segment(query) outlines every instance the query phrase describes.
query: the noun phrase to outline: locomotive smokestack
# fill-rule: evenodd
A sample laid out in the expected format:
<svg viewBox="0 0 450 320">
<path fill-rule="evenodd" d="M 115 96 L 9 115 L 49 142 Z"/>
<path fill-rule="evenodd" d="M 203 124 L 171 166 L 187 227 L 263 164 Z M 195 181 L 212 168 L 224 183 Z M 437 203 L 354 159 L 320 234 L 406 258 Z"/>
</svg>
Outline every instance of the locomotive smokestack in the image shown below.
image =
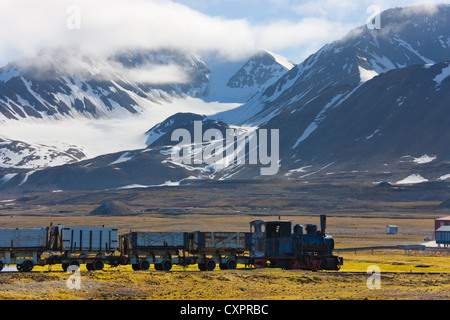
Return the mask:
<svg viewBox="0 0 450 320">
<path fill-rule="evenodd" d="M 326 231 L 326 215 L 320 215 L 320 221 L 321 231 L 324 235 Z"/>
</svg>

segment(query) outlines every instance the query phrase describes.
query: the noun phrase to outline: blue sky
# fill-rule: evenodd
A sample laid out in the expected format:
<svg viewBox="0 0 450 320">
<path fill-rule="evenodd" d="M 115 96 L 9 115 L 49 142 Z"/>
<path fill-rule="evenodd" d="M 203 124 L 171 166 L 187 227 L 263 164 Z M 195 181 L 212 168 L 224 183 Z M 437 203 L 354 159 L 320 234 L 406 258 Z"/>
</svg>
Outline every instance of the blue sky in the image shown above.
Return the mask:
<svg viewBox="0 0 450 320">
<path fill-rule="evenodd" d="M 445 3 L 444 0 L 433 1 L 425 0 L 392 0 L 388 1 L 380 0 L 364 0 L 360 1 L 346 0 L 309 0 L 305 1 L 291 0 L 249 0 L 245 1 L 235 0 L 174 0 L 177 2 L 207 15 L 221 17 L 227 19 L 242 19 L 247 21 L 252 25 L 276 24 L 281 21 L 291 25 L 314 19 L 336 26 L 335 32 L 331 32 L 329 36 L 322 36 L 310 44 L 302 42 L 298 43 L 294 41 L 292 45 L 276 48 L 270 48 L 298 63 L 325 44 L 338 39 L 336 37 L 343 36 L 353 28 L 364 25 L 372 14 L 367 10 L 372 5 L 384 10 L 395 7 L 402 7 L 422 4 Z"/>
<path fill-rule="evenodd" d="M 365 24 L 370 15 L 366 10 L 373 5 L 383 10 L 394 7 L 401 7 L 427 3 L 440 3 L 447 0 L 434 1 L 426 0 L 309 0 L 303 1 L 283 0 L 84 0 L 0 0 L 0 65 L 25 56 L 33 56 L 43 48 L 64 47 L 75 48 L 74 52 L 84 51 L 99 54 L 109 55 L 116 50 L 139 47 L 154 49 L 172 47 L 200 54 L 217 51 L 223 58 L 233 60 L 245 58 L 257 49 L 267 49 L 285 56 L 295 63 L 299 63 L 318 50 L 324 45 L 345 36 L 351 29 Z M 78 28 L 70 28 L 74 21 L 80 23 Z"/>
</svg>

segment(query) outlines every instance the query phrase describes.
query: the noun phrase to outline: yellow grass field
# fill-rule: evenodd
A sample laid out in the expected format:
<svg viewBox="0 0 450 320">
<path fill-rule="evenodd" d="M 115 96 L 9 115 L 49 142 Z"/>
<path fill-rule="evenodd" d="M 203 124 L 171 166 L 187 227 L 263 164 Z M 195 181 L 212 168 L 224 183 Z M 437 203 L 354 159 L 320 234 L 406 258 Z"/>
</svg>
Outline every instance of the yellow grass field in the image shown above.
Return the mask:
<svg viewBox="0 0 450 320">
<path fill-rule="evenodd" d="M 335 300 L 396 299 L 445 300 L 450 298 L 450 256 L 406 256 L 399 254 L 382 254 L 344 254 L 345 266 L 338 272 L 314 272 L 294 270 L 268 269 L 247 269 L 239 265 L 237 270 L 218 270 L 210 272 L 201 272 L 194 265 L 188 268 L 174 267 L 171 272 L 162 272 L 151 269 L 145 272 L 139 271 L 132 271 L 130 266 L 123 266 L 116 268 L 106 268 L 102 271 L 93 272 L 81 267 L 80 280 L 80 289 L 69 289 L 66 283 L 70 280 L 71 274 L 63 272 L 60 266 L 38 267 L 31 273 L 2 273 L 0 277 L 0 299 L 83 300 L 123 299 L 128 300 L 228 300 Z M 366 284 L 371 274 L 366 273 L 367 267 L 375 264 L 381 268 L 381 288 L 371 290 Z M 427 263 L 431 267 L 425 268 L 416 267 Z"/>
<path fill-rule="evenodd" d="M 319 214 L 327 213 L 327 233 L 334 237 L 336 250 L 355 247 L 421 244 L 427 236 L 433 236 L 435 217 L 448 215 L 448 211 L 436 209 L 437 201 L 415 201 L 411 202 L 375 201 L 355 198 L 361 188 L 346 193 L 338 186 L 321 186 L 290 183 L 280 184 L 233 186 L 225 185 L 226 189 L 214 188 L 132 190 L 85 194 L 74 192 L 42 194 L 17 201 L 7 200 L 0 208 L 0 228 L 16 228 L 43 227 L 52 225 L 117 227 L 120 233 L 131 231 L 151 231 L 160 232 L 225 231 L 248 232 L 251 220 L 290 220 L 295 224 L 319 223 Z M 150 271 L 132 271 L 131 266 L 107 267 L 101 271 L 88 271 L 82 264 L 80 276 L 81 289 L 68 289 L 67 282 L 72 275 L 62 271 L 61 265 L 37 267 L 30 273 L 0 272 L 0 299 L 77 300 L 284 300 L 448 300 L 450 296 L 450 254 L 418 251 L 385 250 L 341 252 L 344 264 L 339 272 L 316 272 L 275 269 L 246 269 L 240 264 L 237 270 L 217 270 L 203 273 L 195 265 L 185 269 L 175 265 L 171 272 L 156 271 L 152 265 Z M 136 209 L 137 214 L 126 216 L 88 216 L 101 202 L 118 199 Z M 368 282 L 373 275 L 367 271 L 370 266 L 377 266 L 381 272 L 379 289 L 368 288 Z M 392 224 L 399 226 L 399 235 L 385 235 L 385 227 Z M 372 187 L 367 187 L 367 197 L 372 197 Z M 329 196 L 328 190 L 338 194 L 335 199 Z M 347 204 L 339 205 L 343 198 Z"/>
</svg>

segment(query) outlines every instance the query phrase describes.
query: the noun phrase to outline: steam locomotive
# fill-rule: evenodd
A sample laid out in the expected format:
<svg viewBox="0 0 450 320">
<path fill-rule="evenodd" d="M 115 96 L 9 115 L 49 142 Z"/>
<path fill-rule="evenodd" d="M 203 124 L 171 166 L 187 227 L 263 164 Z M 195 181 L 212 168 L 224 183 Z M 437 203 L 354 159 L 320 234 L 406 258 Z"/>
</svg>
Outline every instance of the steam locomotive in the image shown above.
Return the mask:
<svg viewBox="0 0 450 320">
<path fill-rule="evenodd" d="M 220 269 L 236 269 L 238 264 L 260 268 L 266 267 L 287 269 L 322 270 L 339 270 L 343 262 L 342 258 L 333 255 L 334 241 L 332 237 L 325 234 L 326 216 L 321 215 L 321 229 L 317 231 L 317 226 L 309 224 L 305 226 L 295 225 L 293 229 L 291 221 L 269 221 L 257 220 L 250 223 L 250 232 L 132 232 L 118 235 L 118 228 L 52 226 L 44 228 L 24 229 L 0 229 L 0 272 L 4 265 L 16 265 L 19 271 L 28 272 L 36 265 L 61 265 L 64 271 L 73 266 L 78 267 L 83 263 L 88 270 L 102 270 L 106 264 L 115 267 L 122 265 L 131 265 L 134 271 L 146 271 L 153 264 L 156 270 L 170 271 L 173 265 L 187 266 L 196 264 L 201 271 L 213 271 L 218 264 Z"/>
<path fill-rule="evenodd" d="M 299 225 L 295 225 L 292 232 L 292 225 L 291 221 L 255 221 L 251 222 L 252 244 L 250 251 L 250 256 L 255 267 L 268 267 L 288 269 L 323 270 L 339 270 L 343 262 L 342 257 L 333 256 L 334 240 L 331 236 L 326 236 L 326 215 L 320 215 L 321 230 L 318 230 L 316 225 L 308 224 L 305 226 Z"/>
</svg>

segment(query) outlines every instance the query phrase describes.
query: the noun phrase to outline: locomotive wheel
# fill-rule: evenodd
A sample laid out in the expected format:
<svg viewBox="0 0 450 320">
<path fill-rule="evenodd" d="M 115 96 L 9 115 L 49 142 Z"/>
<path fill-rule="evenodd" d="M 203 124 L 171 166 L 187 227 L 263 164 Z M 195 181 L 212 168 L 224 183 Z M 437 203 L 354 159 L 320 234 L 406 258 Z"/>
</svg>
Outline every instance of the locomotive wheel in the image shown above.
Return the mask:
<svg viewBox="0 0 450 320">
<path fill-rule="evenodd" d="M 93 265 L 92 263 L 88 263 L 87 262 L 86 267 L 88 271 L 93 271 L 94 270 Z"/>
<path fill-rule="evenodd" d="M 139 266 L 139 270 L 145 271 L 149 270 L 150 266 L 150 263 L 146 260 L 142 260 L 141 262 L 140 260 Z"/>
<path fill-rule="evenodd" d="M 62 268 L 64 272 L 68 272 L 67 271 L 69 264 L 67 263 L 62 263 Z"/>
<path fill-rule="evenodd" d="M 199 262 L 198 267 L 200 271 L 204 271 L 208 270 L 206 268 L 206 264 L 204 263 L 200 263 Z"/>
<path fill-rule="evenodd" d="M 227 270 L 228 268 L 226 263 L 220 263 L 219 266 L 220 269 L 223 270 Z"/>
<path fill-rule="evenodd" d="M 34 266 L 33 262 L 30 260 L 25 260 L 22 264 L 20 270 L 22 272 L 31 272 Z"/>
<path fill-rule="evenodd" d="M 3 269 L 4 265 L 4 264 L 1 260 L 0 262 L 0 271 Z"/>
<path fill-rule="evenodd" d="M 227 269 L 234 270 L 237 268 L 237 264 L 235 260 L 230 260 L 226 263 Z"/>
</svg>

